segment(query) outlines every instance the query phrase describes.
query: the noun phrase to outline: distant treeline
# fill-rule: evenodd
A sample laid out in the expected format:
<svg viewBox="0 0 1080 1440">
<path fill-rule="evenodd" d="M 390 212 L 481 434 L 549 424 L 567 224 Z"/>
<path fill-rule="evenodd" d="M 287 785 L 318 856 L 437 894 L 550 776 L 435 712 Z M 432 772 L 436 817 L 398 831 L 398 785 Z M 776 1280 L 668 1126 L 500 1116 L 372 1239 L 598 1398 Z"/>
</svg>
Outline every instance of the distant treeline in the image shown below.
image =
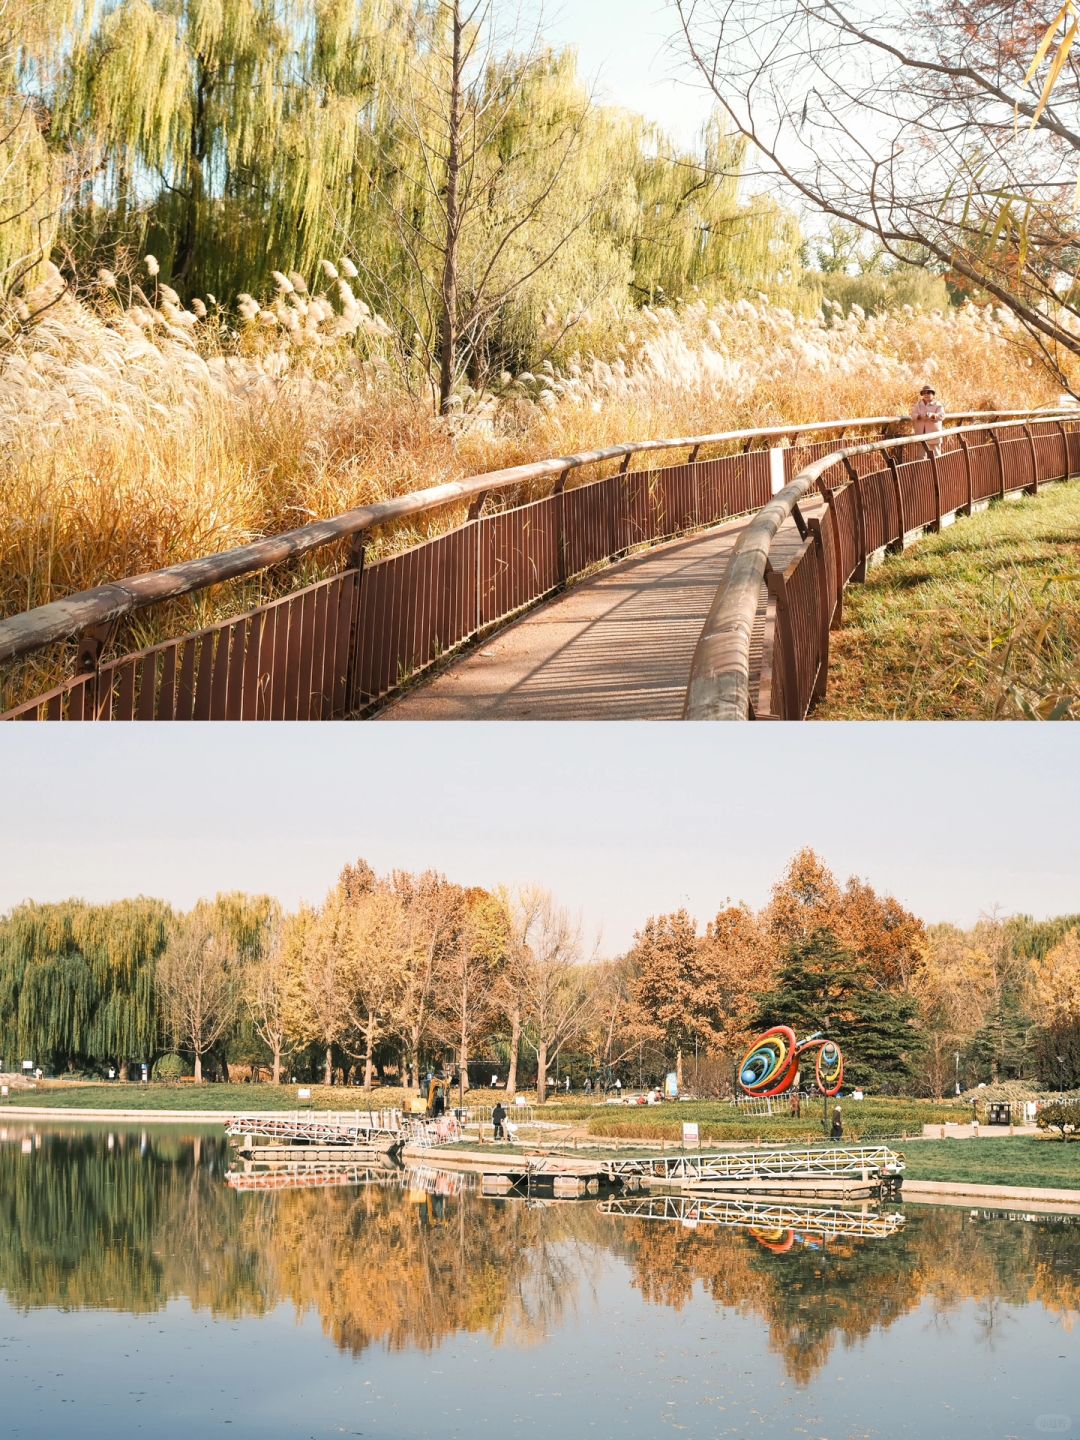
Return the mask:
<svg viewBox="0 0 1080 1440">
<path fill-rule="evenodd" d="M 322 906 L 285 915 L 270 897 L 228 893 L 180 915 L 158 900 L 138 899 L 101 907 L 78 902 L 19 906 L 0 921 L 0 1052 L 9 1071 L 27 1059 L 51 1073 L 128 1073 L 132 1062 L 150 1062 L 157 1076 L 227 1077 L 230 1064 L 262 1069 L 268 1077 L 417 1084 L 429 1068 L 497 1070 L 512 1090 L 527 1082 L 543 1092 L 556 1076 L 655 1080 L 674 1067 L 682 1083 L 709 1093 L 730 1093 L 738 1055 L 757 1028 L 778 1023 L 835 1036 L 845 1049 L 850 1082 L 876 1091 L 942 1095 L 981 1081 L 1036 1075 L 1050 1086 L 1080 1084 L 1080 915 L 1047 921 L 986 919 L 969 931 L 925 925 L 896 901 L 854 877 L 842 886 L 811 850 L 797 854 L 761 912 L 728 904 L 702 930 L 685 910 L 648 918 L 625 955 L 607 961 L 589 957 L 578 927 L 542 888 L 492 892 L 453 884 L 435 872 L 378 874 L 362 861 L 346 867 Z"/>
</svg>

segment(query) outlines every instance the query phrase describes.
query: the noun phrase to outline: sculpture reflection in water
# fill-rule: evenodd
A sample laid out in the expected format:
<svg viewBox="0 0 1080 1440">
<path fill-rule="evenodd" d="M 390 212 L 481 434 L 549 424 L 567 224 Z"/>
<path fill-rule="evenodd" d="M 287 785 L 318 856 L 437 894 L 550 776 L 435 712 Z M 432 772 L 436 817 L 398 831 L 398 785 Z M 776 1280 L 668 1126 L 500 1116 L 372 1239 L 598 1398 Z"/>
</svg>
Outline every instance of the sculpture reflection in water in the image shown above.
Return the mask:
<svg viewBox="0 0 1080 1440">
<path fill-rule="evenodd" d="M 58 1308 L 152 1313 L 179 1297 L 218 1317 L 259 1316 L 286 1300 L 301 1315 L 314 1314 L 335 1345 L 356 1355 L 371 1346 L 431 1350 L 456 1334 L 484 1334 L 495 1344 L 529 1345 L 550 1335 L 622 1280 L 652 1304 L 679 1310 L 697 1296 L 763 1324 L 789 1375 L 801 1384 L 819 1374 L 837 1344 L 850 1344 L 925 1305 L 945 1316 L 965 1305 L 1038 1304 L 1063 1319 L 1080 1315 L 1080 1223 L 974 1218 L 965 1210 L 914 1209 L 892 1234 L 855 1233 L 871 1223 L 872 1207 L 841 1212 L 711 1197 L 670 1197 L 660 1224 L 656 1197 L 628 1197 L 621 1212 L 583 1202 L 534 1209 L 522 1202 L 451 1193 L 435 1179 L 381 1175 L 377 1183 L 240 1194 L 225 1183 L 229 1152 L 222 1139 L 161 1132 L 0 1128 L 0 1291 L 16 1309 Z M 711 1219 L 741 1203 L 743 1225 Z"/>
</svg>

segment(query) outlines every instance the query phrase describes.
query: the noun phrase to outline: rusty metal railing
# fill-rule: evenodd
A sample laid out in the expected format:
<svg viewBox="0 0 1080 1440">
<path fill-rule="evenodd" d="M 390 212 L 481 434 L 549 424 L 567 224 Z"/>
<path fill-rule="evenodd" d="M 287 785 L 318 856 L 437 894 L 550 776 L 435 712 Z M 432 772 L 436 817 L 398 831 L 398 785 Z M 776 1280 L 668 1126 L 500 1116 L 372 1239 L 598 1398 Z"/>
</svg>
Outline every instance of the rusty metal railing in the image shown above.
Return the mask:
<svg viewBox="0 0 1080 1440">
<path fill-rule="evenodd" d="M 3 719 L 331 719 L 368 711 L 442 656 L 560 589 L 575 577 L 631 551 L 768 506 L 810 454 L 844 451 L 843 438 L 784 447 L 769 442 L 885 428 L 906 418 L 889 416 L 778 426 L 627 444 L 492 472 L 353 510 L 234 550 L 109 583 L 0 621 L 0 667 L 48 647 L 76 642 L 71 674 L 51 689 L 7 710 Z M 124 627 L 150 608 L 250 577 L 343 542 L 347 550 L 341 570 L 247 612 L 145 648 L 123 651 Z M 465 522 L 406 550 L 372 561 L 364 553 L 375 530 L 455 506 L 468 507 Z M 547 494 L 485 514 L 487 497 L 551 482 Z M 617 473 L 572 487 L 567 483 L 577 470 L 618 463 Z M 633 470 L 633 459 L 687 451 L 681 462 Z M 741 450 L 704 459 L 701 451 L 737 447 Z"/>
<path fill-rule="evenodd" d="M 906 539 L 987 502 L 1080 473 L 1080 417 L 1074 409 L 1055 413 L 1031 412 L 1022 419 L 950 428 L 937 440 L 892 439 L 841 449 L 804 467 L 746 527 L 734 551 L 705 624 L 694 655 L 684 710 L 686 719 L 741 720 L 750 718 L 803 719 L 826 692 L 830 632 L 841 623 L 844 587 L 853 579 L 864 579 L 870 559 L 883 551 L 903 548 Z M 793 559 L 775 564 L 781 529 L 794 519 L 802 541 Z M 820 513 L 805 520 L 800 506 L 819 495 Z M 755 666 L 751 655 L 757 638 L 762 646 Z"/>
</svg>

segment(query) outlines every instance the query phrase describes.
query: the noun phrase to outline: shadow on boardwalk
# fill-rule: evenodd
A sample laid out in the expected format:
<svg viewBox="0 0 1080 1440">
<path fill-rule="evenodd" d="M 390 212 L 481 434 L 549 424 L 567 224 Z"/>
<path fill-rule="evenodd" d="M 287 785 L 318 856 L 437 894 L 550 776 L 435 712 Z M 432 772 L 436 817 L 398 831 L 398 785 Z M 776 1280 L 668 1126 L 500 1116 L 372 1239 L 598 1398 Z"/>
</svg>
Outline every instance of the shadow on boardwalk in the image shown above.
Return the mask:
<svg viewBox="0 0 1080 1440">
<path fill-rule="evenodd" d="M 752 516 L 743 518 L 634 556 L 579 583 L 486 640 L 387 707 L 377 718 L 388 721 L 492 720 L 678 720 L 681 716 L 694 648 L 735 545 Z M 779 537 L 794 555 L 800 542 L 794 523 L 790 521 Z M 764 615 L 764 585 L 758 623 Z"/>
</svg>

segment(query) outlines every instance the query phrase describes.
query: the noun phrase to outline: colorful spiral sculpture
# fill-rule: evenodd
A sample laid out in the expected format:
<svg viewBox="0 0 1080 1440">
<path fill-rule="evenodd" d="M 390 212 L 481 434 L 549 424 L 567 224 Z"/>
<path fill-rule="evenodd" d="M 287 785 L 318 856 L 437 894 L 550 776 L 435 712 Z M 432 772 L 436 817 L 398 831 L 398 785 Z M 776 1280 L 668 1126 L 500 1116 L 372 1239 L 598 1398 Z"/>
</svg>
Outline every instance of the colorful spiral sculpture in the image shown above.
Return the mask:
<svg viewBox="0 0 1080 1440">
<path fill-rule="evenodd" d="M 748 1095 L 771 1098 L 788 1092 L 798 1075 L 800 1056 L 816 1049 L 815 1080 L 818 1091 L 827 1096 L 835 1096 L 843 1083 L 844 1067 L 842 1051 L 836 1042 L 825 1039 L 819 1032 L 800 1044 L 791 1028 L 782 1025 L 772 1027 L 757 1038 L 751 1045 L 740 1062 L 738 1074 L 740 1087 Z"/>
</svg>

